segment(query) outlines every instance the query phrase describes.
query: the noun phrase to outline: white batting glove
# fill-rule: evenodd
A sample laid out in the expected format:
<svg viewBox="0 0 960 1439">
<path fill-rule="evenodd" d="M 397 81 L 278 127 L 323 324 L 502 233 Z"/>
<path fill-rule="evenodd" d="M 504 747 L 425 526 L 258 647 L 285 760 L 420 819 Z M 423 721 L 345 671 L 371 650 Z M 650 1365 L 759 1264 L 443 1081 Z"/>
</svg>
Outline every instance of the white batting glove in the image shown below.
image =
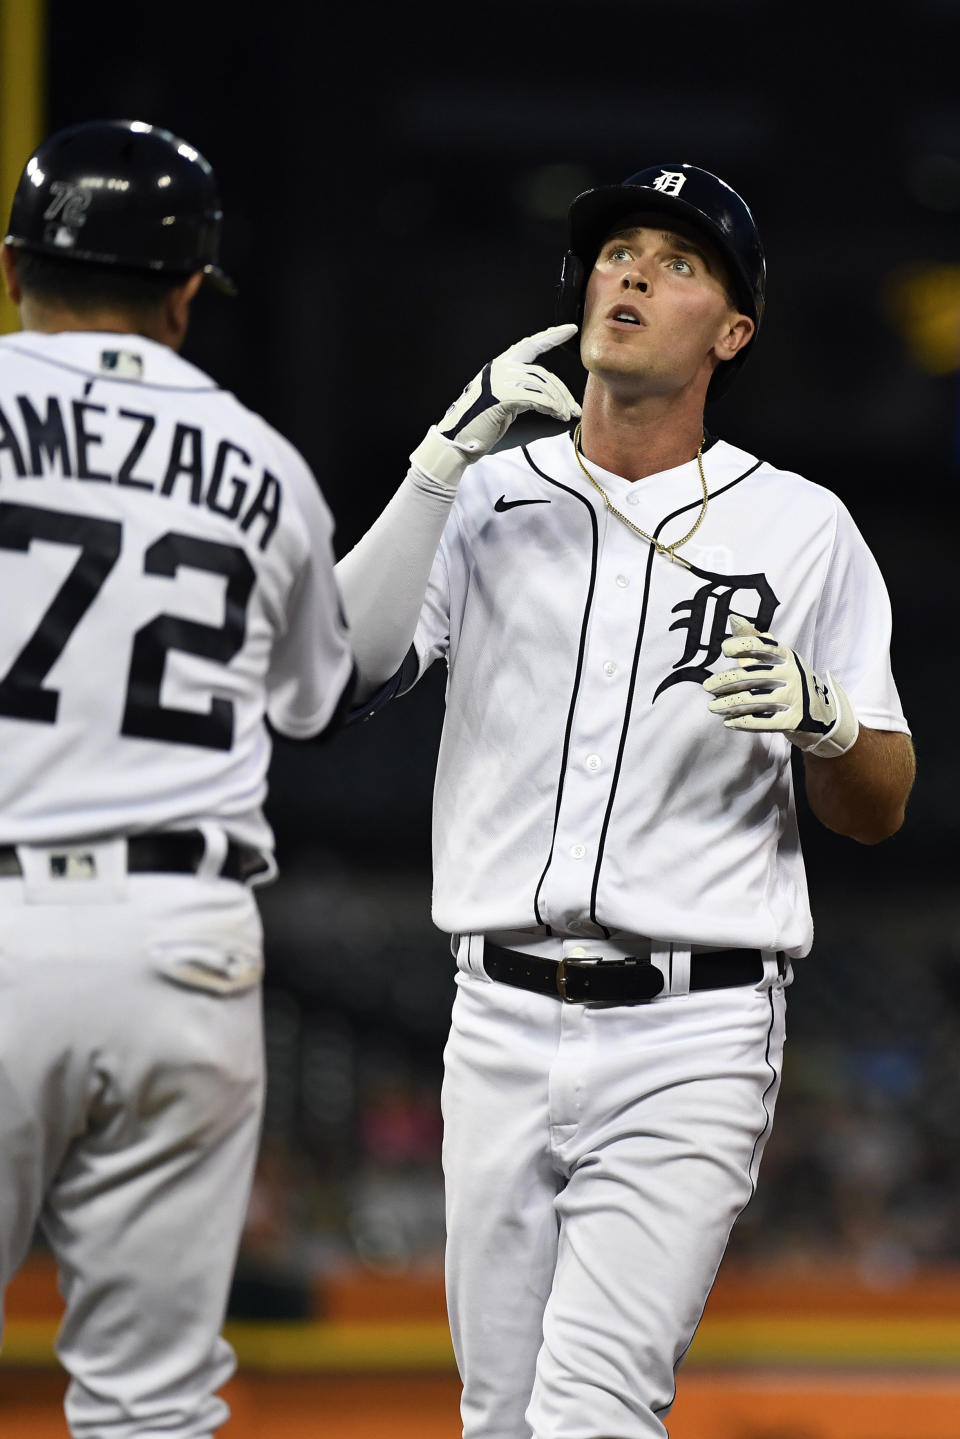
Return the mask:
<svg viewBox="0 0 960 1439">
<path fill-rule="evenodd" d="M 738 668 L 710 676 L 702 686 L 714 698 L 707 708 L 722 717 L 726 728 L 753 731 L 778 731 L 806 753 L 825 758 L 841 757 L 856 742 L 859 732 L 858 719 L 844 691 L 829 672 L 822 681 L 800 656 L 741 616 L 732 614 L 730 619 L 733 635 L 722 643 L 723 654 L 740 662 Z"/>
<path fill-rule="evenodd" d="M 562 382 L 543 367 L 532 363 L 539 355 L 571 338 L 578 331 L 575 324 L 556 325 L 518 342 L 485 366 L 447 411 L 439 425 L 433 425 L 410 458 L 413 465 L 431 481 L 455 488 L 466 466 L 489 452 L 505 433 L 516 416 L 529 409 L 564 422 L 580 415 L 580 407 Z"/>
</svg>

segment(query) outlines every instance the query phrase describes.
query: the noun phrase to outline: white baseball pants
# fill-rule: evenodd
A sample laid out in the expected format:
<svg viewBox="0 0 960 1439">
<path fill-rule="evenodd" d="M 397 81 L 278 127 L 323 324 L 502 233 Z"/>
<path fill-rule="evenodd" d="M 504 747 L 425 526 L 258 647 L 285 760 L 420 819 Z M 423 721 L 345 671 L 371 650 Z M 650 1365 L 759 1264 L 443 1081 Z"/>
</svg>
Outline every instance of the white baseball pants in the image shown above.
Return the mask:
<svg viewBox="0 0 960 1439">
<path fill-rule="evenodd" d="M 234 1371 L 234 1353 L 220 1336 L 257 1153 L 264 1081 L 260 988 L 262 957 L 260 921 L 252 894 L 240 884 L 218 878 L 124 873 L 122 850 L 84 845 L 99 857 L 97 878 L 49 879 L 42 851 L 18 850 L 26 876 L 0 879 L 0 1294 L 24 1258 L 39 1224 L 57 1260 L 66 1310 L 56 1349 L 71 1378 L 65 1405 L 74 1439 L 208 1439 L 229 1414 L 216 1392 Z"/>
<path fill-rule="evenodd" d="M 461 969 L 445 1054 L 443 1159 L 447 1194 L 447 1299 L 454 1346 L 463 1385 L 463 1439 L 662 1439 L 675 1394 L 675 1374 L 695 1333 L 734 1223 L 752 1194 L 780 1080 L 786 996 L 774 962 L 768 961 L 762 984 L 671 997 L 633 1006 L 584 1006 L 518 990 Z"/>
</svg>

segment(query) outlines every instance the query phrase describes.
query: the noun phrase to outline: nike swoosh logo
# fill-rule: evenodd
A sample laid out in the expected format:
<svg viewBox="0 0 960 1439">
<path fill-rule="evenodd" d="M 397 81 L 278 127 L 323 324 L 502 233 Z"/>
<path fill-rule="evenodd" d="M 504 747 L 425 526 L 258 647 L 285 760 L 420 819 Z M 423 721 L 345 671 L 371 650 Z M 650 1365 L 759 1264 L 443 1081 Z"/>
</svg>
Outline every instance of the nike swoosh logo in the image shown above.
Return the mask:
<svg viewBox="0 0 960 1439">
<path fill-rule="evenodd" d="M 493 506 L 496 512 L 503 513 L 513 508 L 524 505 L 550 503 L 551 500 L 522 499 L 507 501 L 502 494 Z"/>
</svg>

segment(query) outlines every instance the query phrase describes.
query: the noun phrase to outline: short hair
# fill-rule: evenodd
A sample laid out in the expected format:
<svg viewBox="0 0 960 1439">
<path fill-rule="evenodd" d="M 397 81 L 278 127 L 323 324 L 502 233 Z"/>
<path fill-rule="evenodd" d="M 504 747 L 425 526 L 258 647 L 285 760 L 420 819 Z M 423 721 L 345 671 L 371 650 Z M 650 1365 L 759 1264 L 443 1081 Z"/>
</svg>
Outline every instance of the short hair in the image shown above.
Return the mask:
<svg viewBox="0 0 960 1439">
<path fill-rule="evenodd" d="M 18 248 L 18 275 L 23 292 L 38 301 L 66 306 L 82 315 L 106 308 L 117 309 L 136 315 L 154 312 L 168 293 L 186 280 L 188 275 L 128 268 L 111 264 L 62 259 Z"/>
</svg>

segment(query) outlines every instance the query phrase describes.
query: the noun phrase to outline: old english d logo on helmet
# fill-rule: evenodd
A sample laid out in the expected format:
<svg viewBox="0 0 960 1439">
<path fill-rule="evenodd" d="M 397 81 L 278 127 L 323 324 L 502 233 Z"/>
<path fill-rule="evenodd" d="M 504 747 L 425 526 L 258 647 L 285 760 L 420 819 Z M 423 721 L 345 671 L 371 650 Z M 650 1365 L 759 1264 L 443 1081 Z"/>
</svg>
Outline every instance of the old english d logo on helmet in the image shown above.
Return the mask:
<svg viewBox="0 0 960 1439">
<path fill-rule="evenodd" d="M 659 176 L 652 182 L 652 186 L 662 194 L 678 195 L 684 185 L 686 178 L 683 172 L 663 170 Z"/>
<path fill-rule="evenodd" d="M 766 261 L 753 215 L 743 198 L 724 181 L 706 170 L 684 163 L 653 166 L 631 175 L 624 183 L 587 190 L 575 198 L 568 211 L 569 245 L 557 290 L 555 323 L 580 322 L 587 279 L 605 239 L 616 224 L 637 211 L 652 211 L 679 218 L 708 235 L 723 257 L 742 312 L 750 315 L 758 329 L 765 305 Z M 751 349 L 756 335 L 734 358 L 718 367 L 711 381 L 708 397 L 712 399 L 729 387 Z"/>
</svg>

